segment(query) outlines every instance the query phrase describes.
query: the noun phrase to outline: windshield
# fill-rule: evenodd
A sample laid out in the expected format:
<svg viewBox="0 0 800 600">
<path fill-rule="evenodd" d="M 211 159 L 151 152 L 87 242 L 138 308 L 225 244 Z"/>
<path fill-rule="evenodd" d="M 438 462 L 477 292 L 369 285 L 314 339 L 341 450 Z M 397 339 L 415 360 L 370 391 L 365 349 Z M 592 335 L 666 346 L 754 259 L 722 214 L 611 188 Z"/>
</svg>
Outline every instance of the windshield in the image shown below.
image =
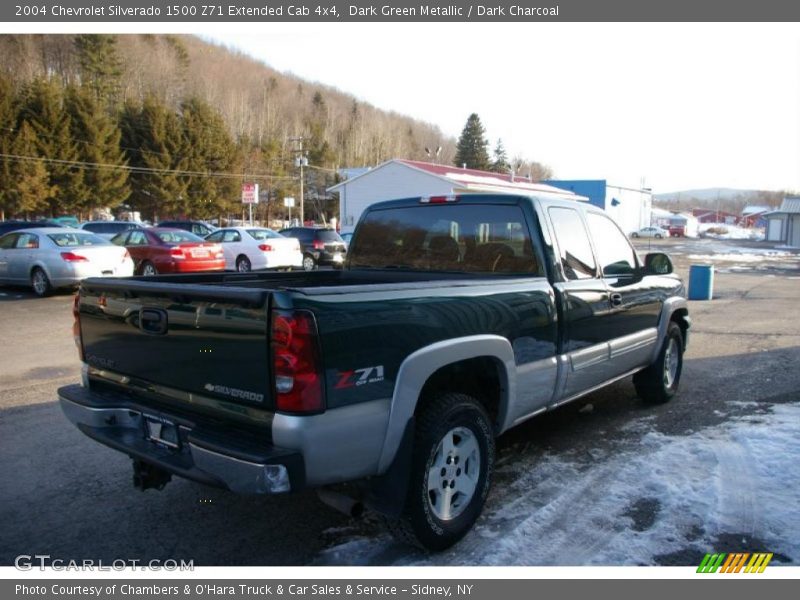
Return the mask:
<svg viewBox="0 0 800 600">
<path fill-rule="evenodd" d="M 280 238 L 284 237 L 284 236 L 272 230 L 268 229 L 248 229 L 247 232 L 250 236 L 257 240 L 263 240 L 271 238 Z"/>
<path fill-rule="evenodd" d="M 160 231 L 154 232 L 162 242 L 169 243 L 196 243 L 205 241 L 202 238 L 189 232 L 182 230 L 177 230 L 173 231 Z"/>
<path fill-rule="evenodd" d="M 91 233 L 68 232 L 60 233 L 48 234 L 48 236 L 57 246 L 62 247 L 95 246 L 110 245 L 109 241 Z"/>
<path fill-rule="evenodd" d="M 369 212 L 359 226 L 350 255 L 349 268 L 404 269 L 434 271 L 543 275 L 543 265 L 534 251 L 525 219 L 520 206 L 498 205 L 463 205 L 456 204 L 385 209 Z"/>
</svg>

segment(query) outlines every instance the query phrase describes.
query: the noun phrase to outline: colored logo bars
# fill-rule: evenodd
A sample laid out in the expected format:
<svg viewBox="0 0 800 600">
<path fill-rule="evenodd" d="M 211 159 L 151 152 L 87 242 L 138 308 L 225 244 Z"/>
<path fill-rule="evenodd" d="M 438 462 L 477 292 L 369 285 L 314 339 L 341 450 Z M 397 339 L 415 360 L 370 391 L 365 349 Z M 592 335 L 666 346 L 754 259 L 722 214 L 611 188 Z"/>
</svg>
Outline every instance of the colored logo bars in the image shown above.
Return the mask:
<svg viewBox="0 0 800 600">
<path fill-rule="evenodd" d="M 698 573 L 714 573 L 718 571 L 722 573 L 763 573 L 773 556 L 773 553 L 715 553 L 705 555 L 697 570 Z"/>
</svg>

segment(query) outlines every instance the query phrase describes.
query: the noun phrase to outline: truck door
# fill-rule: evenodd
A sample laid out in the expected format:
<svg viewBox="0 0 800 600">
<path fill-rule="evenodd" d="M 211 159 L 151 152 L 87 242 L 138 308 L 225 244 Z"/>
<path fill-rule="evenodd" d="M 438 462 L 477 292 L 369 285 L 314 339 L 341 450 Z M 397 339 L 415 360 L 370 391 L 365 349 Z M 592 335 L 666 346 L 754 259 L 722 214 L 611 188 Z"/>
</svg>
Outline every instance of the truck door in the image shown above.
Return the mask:
<svg viewBox="0 0 800 600">
<path fill-rule="evenodd" d="M 559 353 L 566 356 L 566 386 L 556 401 L 568 399 L 579 392 L 594 386 L 610 378 L 608 373 L 609 341 L 614 335 L 607 320 L 610 308 L 608 287 L 600 276 L 584 221 L 577 209 L 552 205 L 546 210 L 553 228 L 562 274 L 561 280 L 552 284 L 560 298 L 560 314 L 562 323 Z"/>
<path fill-rule="evenodd" d="M 609 312 L 604 320 L 612 334 L 609 339 L 610 347 L 609 376 L 618 375 L 649 362 L 657 339 L 657 324 L 663 299 L 663 292 L 657 284 L 642 275 L 635 252 L 625 235 L 609 217 L 599 212 L 587 211 L 586 220 L 594 246 L 601 274 L 609 293 Z"/>
</svg>

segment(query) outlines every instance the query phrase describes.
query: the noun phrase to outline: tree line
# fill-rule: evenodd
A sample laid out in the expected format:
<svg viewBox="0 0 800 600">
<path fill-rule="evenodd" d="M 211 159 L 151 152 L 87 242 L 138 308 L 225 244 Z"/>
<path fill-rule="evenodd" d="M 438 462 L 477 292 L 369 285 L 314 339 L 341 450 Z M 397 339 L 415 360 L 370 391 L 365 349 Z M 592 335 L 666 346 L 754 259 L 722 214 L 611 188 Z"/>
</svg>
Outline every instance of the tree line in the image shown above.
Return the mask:
<svg viewBox="0 0 800 600">
<path fill-rule="evenodd" d="M 82 34 L 78 35 L 0 35 L 0 216 L 77 214 L 85 218 L 100 207 L 124 207 L 139 211 L 147 219 L 181 216 L 203 218 L 242 213 L 238 189 L 243 181 L 259 183 L 263 194 L 258 216 L 265 219 L 284 215 L 282 197 L 297 195 L 299 173 L 295 163 L 300 137 L 309 168 L 304 170 L 306 211 L 313 219 L 336 214 L 336 205 L 325 190 L 337 180 L 337 167 L 375 165 L 394 157 L 487 167 L 457 155 L 456 140 L 443 135 L 437 127 L 391 112 L 381 111 L 338 90 L 274 71 L 253 59 L 191 36 L 119 35 Z M 522 175 L 527 168 L 538 179 L 547 169 L 516 157 L 509 162 L 499 140 L 489 167 L 502 172 L 512 166 Z M 434 157 L 428 148 L 440 148 Z"/>
</svg>

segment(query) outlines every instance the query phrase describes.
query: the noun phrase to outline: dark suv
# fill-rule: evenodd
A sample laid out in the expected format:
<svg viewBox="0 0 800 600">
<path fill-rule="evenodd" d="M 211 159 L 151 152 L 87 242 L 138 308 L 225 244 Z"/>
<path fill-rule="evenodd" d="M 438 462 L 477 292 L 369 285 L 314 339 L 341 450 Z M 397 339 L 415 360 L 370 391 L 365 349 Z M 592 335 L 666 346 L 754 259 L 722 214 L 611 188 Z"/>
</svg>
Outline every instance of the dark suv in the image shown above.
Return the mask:
<svg viewBox="0 0 800 600">
<path fill-rule="evenodd" d="M 347 250 L 347 245 L 334 229 L 328 229 L 308 227 L 292 227 L 278 232 L 287 237 L 298 238 L 303 254 L 303 268 L 307 271 L 313 270 L 320 266 L 332 266 L 336 268 L 342 268 Z"/>
<path fill-rule="evenodd" d="M 160 227 L 183 229 L 201 237 L 204 237 L 217 230 L 215 227 L 202 221 L 180 220 L 169 220 L 167 221 L 162 221 L 157 225 Z"/>
</svg>

